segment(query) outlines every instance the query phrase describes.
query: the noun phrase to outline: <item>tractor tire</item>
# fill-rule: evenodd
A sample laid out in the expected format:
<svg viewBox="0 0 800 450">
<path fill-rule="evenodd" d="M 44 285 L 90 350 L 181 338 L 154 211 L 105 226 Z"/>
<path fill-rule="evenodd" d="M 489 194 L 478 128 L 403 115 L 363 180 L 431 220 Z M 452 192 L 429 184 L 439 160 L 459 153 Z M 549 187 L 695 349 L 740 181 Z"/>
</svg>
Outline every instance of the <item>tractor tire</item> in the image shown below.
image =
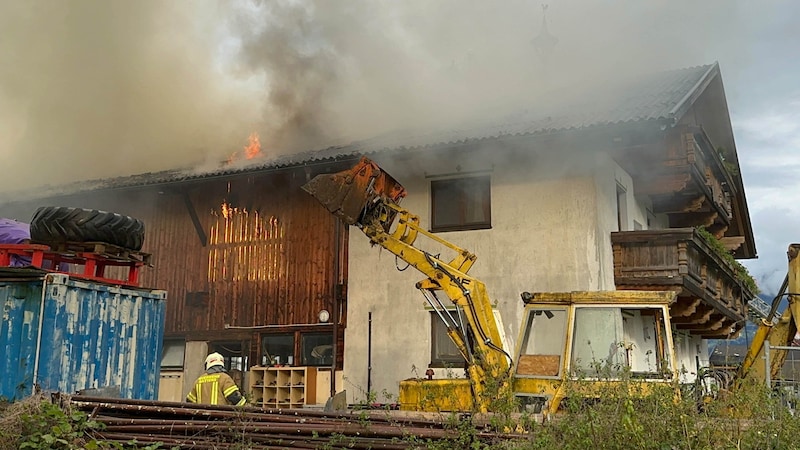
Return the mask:
<svg viewBox="0 0 800 450">
<path fill-rule="evenodd" d="M 30 225 L 31 241 L 48 244 L 72 242 L 103 242 L 135 251 L 141 250 L 144 240 L 144 224 L 141 220 L 115 213 L 87 209 L 63 207 L 39 207 L 35 213 Z"/>
</svg>

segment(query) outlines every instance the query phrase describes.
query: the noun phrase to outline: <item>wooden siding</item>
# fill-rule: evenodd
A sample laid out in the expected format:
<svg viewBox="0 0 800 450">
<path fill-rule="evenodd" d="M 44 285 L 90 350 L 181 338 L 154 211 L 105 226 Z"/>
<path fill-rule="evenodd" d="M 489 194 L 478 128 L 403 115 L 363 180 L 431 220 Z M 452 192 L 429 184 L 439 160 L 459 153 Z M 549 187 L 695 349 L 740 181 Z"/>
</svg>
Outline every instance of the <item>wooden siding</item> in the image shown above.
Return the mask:
<svg viewBox="0 0 800 450">
<path fill-rule="evenodd" d="M 250 337 L 254 331 L 226 327 L 249 327 L 316 323 L 321 308 L 333 313 L 335 294 L 345 303 L 347 271 L 347 227 L 343 226 L 311 196 L 299 188 L 312 175 L 297 169 L 259 174 L 249 174 L 227 179 L 196 180 L 192 182 L 118 190 L 96 191 L 75 196 L 41 199 L 26 205 L 16 205 L 15 214 L 23 219 L 30 217 L 37 206 L 48 204 L 108 210 L 140 218 L 146 225 L 144 251 L 152 254 L 152 267 L 142 269 L 141 285 L 166 290 L 168 294 L 165 332 L 169 336 L 206 340 Z M 340 326 L 346 326 L 346 316 L 342 314 Z M 228 215 L 223 214 L 223 203 L 230 209 Z M 190 210 L 195 212 L 196 225 Z"/>
<path fill-rule="evenodd" d="M 250 177 L 225 181 L 211 181 L 185 191 L 167 192 L 157 196 L 153 217 L 143 217 L 147 225 L 145 251 L 153 253 L 154 270 L 146 271 L 142 283 L 168 290 L 171 301 L 167 316 L 167 333 L 188 332 L 195 330 L 224 330 L 227 326 L 242 327 L 315 323 L 320 309 L 332 311 L 337 287 L 345 280 L 347 264 L 335 259 L 344 257 L 346 246 L 340 242 L 338 256 L 334 234 L 336 220 L 310 196 L 298 188 L 306 179 L 295 172 L 272 176 Z M 186 200 L 187 194 L 206 239 L 193 223 Z M 333 273 L 338 264 L 339 273 Z"/>
</svg>

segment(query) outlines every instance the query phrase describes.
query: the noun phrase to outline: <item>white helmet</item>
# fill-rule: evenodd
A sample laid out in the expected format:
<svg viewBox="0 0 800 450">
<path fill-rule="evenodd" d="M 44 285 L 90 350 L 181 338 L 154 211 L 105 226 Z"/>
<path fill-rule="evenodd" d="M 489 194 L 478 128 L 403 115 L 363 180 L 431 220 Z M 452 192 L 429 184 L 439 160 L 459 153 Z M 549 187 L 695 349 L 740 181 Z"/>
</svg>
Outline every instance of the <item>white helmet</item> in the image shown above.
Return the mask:
<svg viewBox="0 0 800 450">
<path fill-rule="evenodd" d="M 215 352 L 208 355 L 205 361 L 205 371 L 214 366 L 224 366 L 224 357 L 220 354 Z"/>
</svg>

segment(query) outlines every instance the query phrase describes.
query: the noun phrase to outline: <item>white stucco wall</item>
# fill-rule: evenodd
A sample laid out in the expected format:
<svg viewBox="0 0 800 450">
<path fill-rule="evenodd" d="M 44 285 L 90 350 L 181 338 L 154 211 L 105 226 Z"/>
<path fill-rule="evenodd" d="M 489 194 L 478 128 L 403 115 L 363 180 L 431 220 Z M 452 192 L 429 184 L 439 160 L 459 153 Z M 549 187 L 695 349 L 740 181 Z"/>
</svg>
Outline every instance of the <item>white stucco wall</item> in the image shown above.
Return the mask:
<svg viewBox="0 0 800 450">
<path fill-rule="evenodd" d="M 631 176 L 603 152 L 544 151 L 516 159 L 505 158 L 487 149 L 482 155 L 463 155 L 457 158 L 395 160 L 376 158 L 376 162 L 405 186 L 409 194 L 401 204 L 419 217 L 426 230 L 430 223 L 430 180 L 475 175 L 490 175 L 492 229 L 438 233 L 443 238 L 476 254 L 478 259 L 469 273 L 485 283 L 489 295 L 502 317 L 504 331 L 510 344 L 509 353 L 514 353 L 522 316 L 521 291 L 614 290 L 613 257 L 609 233 L 618 230 L 617 185 L 625 191 L 624 230 L 666 228 L 665 218 L 654 215 L 648 199 L 636 195 Z M 424 298 L 413 286 L 425 276 L 413 269 L 397 271 L 406 265 L 386 251 L 369 245 L 367 238 L 356 228 L 351 228 L 349 249 L 348 326 L 346 331 L 344 376 L 349 402 L 366 399 L 368 370 L 368 346 L 371 339 L 372 356 L 371 389 L 383 403 L 396 400 L 399 380 L 424 375 L 430 360 L 430 313 Z M 696 373 L 695 357 L 704 341 L 690 337 L 677 351 L 678 366 Z M 453 257 L 445 248 L 421 236 L 414 245 L 448 260 Z M 368 326 L 370 311 L 372 315 L 372 333 L 369 337 Z M 444 369 L 437 369 L 437 376 L 445 376 Z M 447 375 L 460 374 L 458 370 L 450 370 Z"/>
<path fill-rule="evenodd" d="M 512 345 L 508 352 L 513 353 L 522 316 L 520 292 L 527 291 L 609 290 L 614 288 L 609 232 L 616 230 L 615 183 L 613 176 L 600 183 L 596 178 L 598 163 L 608 174 L 619 168 L 608 159 L 565 158 L 564 153 L 538 154 L 529 162 L 475 159 L 401 162 L 376 158 L 377 163 L 403 183 L 409 193 L 401 205 L 419 216 L 426 230 L 430 222 L 430 180 L 460 174 L 490 174 L 492 181 L 492 229 L 439 233 L 441 237 L 475 253 L 479 259 L 469 273 L 485 283 L 489 294 L 502 316 L 506 334 Z M 393 254 L 369 246 L 367 238 L 356 229 L 351 227 L 349 254 L 348 317 L 345 344 L 345 383 L 350 402 L 364 399 L 367 388 L 368 313 L 372 311 L 372 391 L 377 393 L 379 402 L 396 398 L 399 380 L 424 374 L 430 359 L 430 316 L 424 298 L 413 286 L 425 276 L 411 269 L 399 273 Z M 421 236 L 414 245 L 449 260 L 452 256 L 445 249 Z M 406 264 L 397 260 L 398 267 Z"/>
</svg>

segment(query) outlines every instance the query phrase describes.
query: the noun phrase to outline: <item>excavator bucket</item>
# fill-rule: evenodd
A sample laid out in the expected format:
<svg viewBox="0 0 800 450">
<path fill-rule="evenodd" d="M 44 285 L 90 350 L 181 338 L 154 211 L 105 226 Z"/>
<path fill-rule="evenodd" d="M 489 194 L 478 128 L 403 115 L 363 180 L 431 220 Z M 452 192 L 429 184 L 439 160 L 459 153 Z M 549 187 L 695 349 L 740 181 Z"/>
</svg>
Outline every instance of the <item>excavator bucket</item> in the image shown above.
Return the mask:
<svg viewBox="0 0 800 450">
<path fill-rule="evenodd" d="M 349 225 L 364 224 L 364 220 L 373 207 L 382 203 L 391 203 L 398 204 L 406 194 L 405 188 L 390 175 L 382 170 L 376 163 L 363 156 L 360 161 L 352 168 L 338 173 L 318 175 L 301 188 L 312 195 L 333 214 Z M 395 214 L 391 214 L 386 222 L 387 228 Z"/>
</svg>

